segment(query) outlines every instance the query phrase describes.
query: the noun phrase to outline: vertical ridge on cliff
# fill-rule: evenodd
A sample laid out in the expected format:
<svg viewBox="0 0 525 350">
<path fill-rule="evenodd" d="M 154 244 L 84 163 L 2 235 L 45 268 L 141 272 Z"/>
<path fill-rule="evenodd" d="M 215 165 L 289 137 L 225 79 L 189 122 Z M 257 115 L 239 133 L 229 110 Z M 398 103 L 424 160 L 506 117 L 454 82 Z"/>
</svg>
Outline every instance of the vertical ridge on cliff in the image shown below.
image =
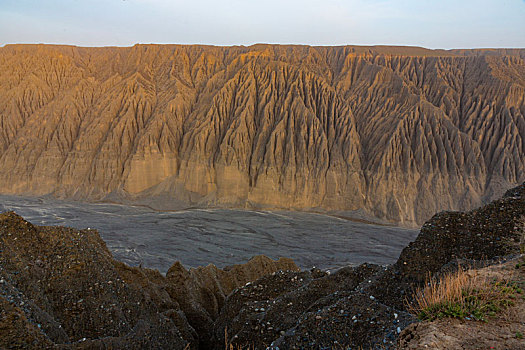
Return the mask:
<svg viewBox="0 0 525 350">
<path fill-rule="evenodd" d="M 520 49 L 490 50 L 430 50 L 406 47 L 324 47 L 261 45 L 224 47 L 188 45 L 138 45 L 128 48 L 87 48 L 46 45 L 8 45 L 0 49 L 0 191 L 12 194 L 50 194 L 81 199 L 125 198 L 163 207 L 180 204 L 285 208 L 291 209 L 364 210 L 377 217 L 400 223 L 421 222 L 442 209 L 469 209 L 501 194 L 502 189 L 525 179 L 525 51 Z"/>
</svg>

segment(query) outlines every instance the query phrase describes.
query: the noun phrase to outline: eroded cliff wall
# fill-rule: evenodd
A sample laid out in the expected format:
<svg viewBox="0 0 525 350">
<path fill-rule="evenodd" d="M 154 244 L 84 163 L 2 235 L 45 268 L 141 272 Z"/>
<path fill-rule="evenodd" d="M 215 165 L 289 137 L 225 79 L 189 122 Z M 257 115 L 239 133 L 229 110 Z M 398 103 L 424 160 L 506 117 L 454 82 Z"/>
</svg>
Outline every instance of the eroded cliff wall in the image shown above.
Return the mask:
<svg viewBox="0 0 525 350">
<path fill-rule="evenodd" d="M 48 195 L 80 199 L 126 198 L 164 208 L 198 205 L 341 210 L 363 209 L 376 217 L 400 223 L 422 222 L 442 209 L 469 209 L 501 194 L 503 190 L 525 179 L 525 50 L 431 50 L 401 47 L 321 47 L 262 45 L 234 47 L 163 45 L 138 45 L 127 48 L 86 48 L 44 45 L 8 45 L 0 49 L 0 193 Z"/>
</svg>

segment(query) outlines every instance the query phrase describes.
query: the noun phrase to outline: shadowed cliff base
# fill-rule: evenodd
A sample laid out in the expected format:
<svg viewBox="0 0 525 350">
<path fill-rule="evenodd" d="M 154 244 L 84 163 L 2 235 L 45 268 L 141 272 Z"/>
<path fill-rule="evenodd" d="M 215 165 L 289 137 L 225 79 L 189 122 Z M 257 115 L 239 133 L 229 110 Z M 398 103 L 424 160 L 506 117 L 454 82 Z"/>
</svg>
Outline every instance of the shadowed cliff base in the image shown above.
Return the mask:
<svg viewBox="0 0 525 350">
<path fill-rule="evenodd" d="M 346 211 L 362 209 L 370 216 L 401 224 L 422 223 L 438 211 L 448 209 L 470 209 L 502 194 L 503 189 L 525 180 L 525 53 L 524 49 L 437 50 L 409 47 L 322 47 L 263 45 L 226 47 L 170 45 L 138 45 L 127 48 L 88 48 L 46 45 L 8 45 L 0 49 L 0 192 L 12 194 L 52 195 L 64 198 L 130 201 L 164 209 L 197 206 Z"/>
<path fill-rule="evenodd" d="M 522 265 L 525 246 L 525 183 L 507 192 L 503 198 L 471 212 L 444 212 L 437 215 L 424 225 L 418 238 L 405 249 L 396 263 L 390 266 L 364 264 L 357 267 L 345 267 L 331 274 L 316 269 L 300 272 L 292 261 L 284 258 L 276 261 L 263 257 L 256 257 L 247 263 L 220 270 L 213 265 L 187 270 L 179 263 L 175 263 L 164 277 L 156 270 L 130 267 L 113 259 L 96 231 L 32 225 L 12 212 L 0 214 L 0 346 L 4 348 L 116 348 L 147 349 L 151 348 L 196 349 L 224 349 L 225 340 L 234 347 L 264 349 L 361 347 L 383 349 L 396 348 L 399 335 L 406 326 L 418 320 L 406 310 L 415 288 L 424 285 L 430 272 L 433 278 L 463 266 L 480 267 L 518 258 Z M 418 339 L 428 346 L 428 324 L 408 328 L 402 337 L 402 345 L 409 348 L 418 347 Z M 507 339 L 505 344 L 518 349 L 522 342 Z"/>
</svg>

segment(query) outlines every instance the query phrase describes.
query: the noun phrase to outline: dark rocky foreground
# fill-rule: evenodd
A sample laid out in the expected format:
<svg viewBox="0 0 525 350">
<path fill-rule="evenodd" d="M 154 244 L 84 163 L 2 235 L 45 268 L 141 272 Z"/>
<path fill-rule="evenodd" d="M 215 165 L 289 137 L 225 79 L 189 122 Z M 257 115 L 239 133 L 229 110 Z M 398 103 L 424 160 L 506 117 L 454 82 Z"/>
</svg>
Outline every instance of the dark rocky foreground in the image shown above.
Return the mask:
<svg viewBox="0 0 525 350">
<path fill-rule="evenodd" d="M 154 270 L 130 267 L 113 259 L 110 253 L 96 231 L 54 227 L 34 226 L 12 212 L 0 214 L 0 348 L 19 348 L 152 349 L 159 348 L 182 349 L 224 349 L 226 343 L 241 347 L 292 349 L 369 348 L 395 348 L 400 331 L 415 320 L 405 309 L 413 288 L 424 283 L 430 274 L 436 275 L 455 266 L 460 262 L 481 265 L 501 260 L 520 253 L 524 246 L 525 206 L 525 184 L 507 192 L 503 198 L 479 209 L 467 213 L 445 212 L 436 215 L 423 226 L 417 240 L 404 249 L 398 261 L 387 267 L 366 264 L 356 267 L 347 267 L 330 274 L 317 270 L 299 272 L 292 260 L 273 261 L 265 257 L 256 257 L 245 264 L 222 269 L 212 266 L 187 270 L 179 263 L 175 263 L 164 276 Z"/>
</svg>

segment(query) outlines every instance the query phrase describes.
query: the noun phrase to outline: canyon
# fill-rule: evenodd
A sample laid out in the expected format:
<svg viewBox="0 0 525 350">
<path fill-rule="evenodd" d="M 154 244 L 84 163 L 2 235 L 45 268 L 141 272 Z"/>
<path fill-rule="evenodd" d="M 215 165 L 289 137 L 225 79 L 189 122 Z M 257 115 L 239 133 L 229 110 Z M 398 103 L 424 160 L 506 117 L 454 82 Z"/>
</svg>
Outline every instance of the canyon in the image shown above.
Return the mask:
<svg viewBox="0 0 525 350">
<path fill-rule="evenodd" d="M 469 210 L 500 196 L 504 190 L 525 180 L 525 49 L 431 50 L 414 47 L 318 47 L 256 44 L 252 46 L 146 45 L 94 48 L 46 45 L 7 45 L 0 48 L 0 193 L 14 195 L 52 195 L 59 198 L 141 204 L 160 210 L 200 207 L 301 210 L 358 213 L 402 225 L 419 225 L 440 210 Z"/>
</svg>

